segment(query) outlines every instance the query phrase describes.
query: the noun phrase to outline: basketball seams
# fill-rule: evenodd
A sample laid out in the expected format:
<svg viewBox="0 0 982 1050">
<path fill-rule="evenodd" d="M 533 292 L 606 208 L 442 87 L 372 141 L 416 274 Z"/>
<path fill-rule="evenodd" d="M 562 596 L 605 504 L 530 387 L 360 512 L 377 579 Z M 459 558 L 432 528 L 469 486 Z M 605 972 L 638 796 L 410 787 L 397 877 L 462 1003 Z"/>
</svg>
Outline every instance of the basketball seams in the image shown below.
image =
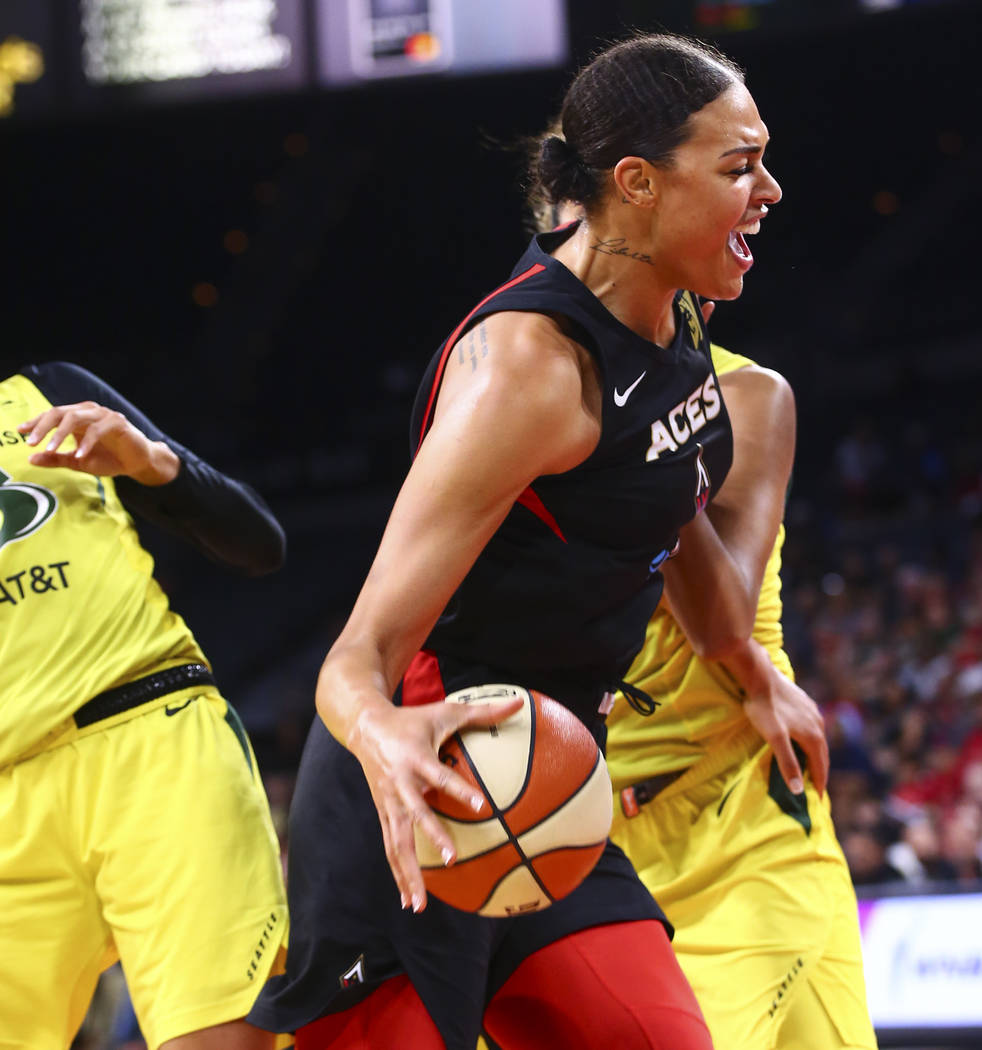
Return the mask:
<svg viewBox="0 0 982 1050">
<path fill-rule="evenodd" d="M 532 866 L 531 861 L 523 849 L 516 834 L 512 831 L 503 812 L 494 799 L 458 732 L 452 738 L 457 742 L 475 781 L 487 800 L 492 811 L 492 817 L 498 820 L 506 836 L 506 841 L 512 845 L 518 853 L 521 865 L 525 867 L 551 904 L 556 898 L 550 893 Z M 526 772 L 522 788 L 513 802 L 509 805 L 509 811 L 521 800 L 528 786 L 535 745 L 537 721 L 537 708 L 534 691 L 524 690 L 529 704 L 531 724 L 526 763 Z M 494 894 L 494 892 L 507 875 L 496 882 L 482 905 L 483 908 Z M 467 862 L 474 860 L 472 856 L 467 858 Z"/>
<path fill-rule="evenodd" d="M 578 787 L 564 798 L 562 806 L 567 806 L 580 795 L 587 788 L 597 771 L 598 766 L 603 759 L 598 747 L 596 758 L 593 765 Z M 526 827 L 519 833 L 521 837 L 527 836 L 556 815 L 556 810 L 551 810 L 543 815 L 540 819 Z M 593 848 L 606 840 L 606 836 L 597 842 L 571 848 Z M 536 857 L 545 855 L 545 851 L 541 854 L 535 854 Z"/>
<path fill-rule="evenodd" d="M 611 786 L 602 752 L 580 720 L 562 704 L 531 688 L 512 684 L 475 686 L 446 696 L 446 702 L 467 703 L 510 695 L 526 700 L 520 711 L 500 724 L 500 729 L 476 728 L 458 730 L 441 747 L 441 760 L 459 767 L 457 772 L 471 783 L 484 800 L 479 815 L 456 804 L 456 800 L 437 792 L 428 800 L 449 831 L 456 846 L 457 862 L 446 868 L 424 836 L 416 835 L 417 850 L 427 887 L 438 898 L 466 912 L 501 917 L 539 910 L 567 896 L 593 867 L 606 845 L 612 808 Z"/>
</svg>

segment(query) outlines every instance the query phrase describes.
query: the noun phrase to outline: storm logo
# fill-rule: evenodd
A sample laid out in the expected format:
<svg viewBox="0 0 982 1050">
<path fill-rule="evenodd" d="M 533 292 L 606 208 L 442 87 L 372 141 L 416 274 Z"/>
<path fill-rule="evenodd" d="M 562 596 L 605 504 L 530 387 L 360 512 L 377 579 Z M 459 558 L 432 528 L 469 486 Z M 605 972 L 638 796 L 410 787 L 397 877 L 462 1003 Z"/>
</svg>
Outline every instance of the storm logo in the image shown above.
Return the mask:
<svg viewBox="0 0 982 1050">
<path fill-rule="evenodd" d="M 711 483 L 708 471 L 703 461 L 703 446 L 697 442 L 697 457 L 696 466 L 697 480 L 695 494 L 695 510 L 697 514 L 703 510 L 708 502 L 711 491 Z"/>
<path fill-rule="evenodd" d="M 38 530 L 51 516 L 57 507 L 57 500 L 53 492 L 41 486 L 28 483 L 12 482 L 9 475 L 0 470 L 0 549 L 8 544 L 25 538 Z"/>
</svg>

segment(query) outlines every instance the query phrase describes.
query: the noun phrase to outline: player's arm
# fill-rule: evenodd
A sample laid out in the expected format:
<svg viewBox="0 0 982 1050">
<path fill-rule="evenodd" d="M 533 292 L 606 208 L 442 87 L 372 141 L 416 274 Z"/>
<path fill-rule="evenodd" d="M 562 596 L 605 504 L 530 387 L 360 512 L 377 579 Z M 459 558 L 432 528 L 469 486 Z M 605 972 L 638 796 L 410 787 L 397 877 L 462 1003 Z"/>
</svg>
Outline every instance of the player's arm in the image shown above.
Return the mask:
<svg viewBox="0 0 982 1050">
<path fill-rule="evenodd" d="M 74 364 L 59 362 L 27 367 L 21 371 L 43 392 L 54 407 L 18 427 L 39 450 L 30 458 L 35 465 L 66 468 L 117 478 L 117 492 L 127 509 L 193 544 L 211 559 L 255 576 L 279 568 L 285 555 L 285 533 L 261 497 L 251 487 L 220 472 L 161 431 L 140 410 L 98 377 Z M 75 437 L 75 449 L 65 447 L 69 434 Z"/>
<path fill-rule="evenodd" d="M 795 437 L 795 410 L 793 393 L 787 381 L 775 371 L 752 365 L 724 374 L 719 380 L 733 428 L 733 465 L 722 487 L 702 515 L 698 515 L 681 530 L 679 553 L 662 567 L 671 608 L 698 654 L 707 659 L 723 659 L 752 633 L 764 573 L 783 516 L 785 497 L 793 462 Z"/>
<path fill-rule="evenodd" d="M 719 380 L 731 419 L 734 439 L 733 466 L 721 489 L 706 511 L 682 530 L 679 554 L 663 567 L 669 606 L 697 652 L 705 658 L 721 660 L 744 689 L 746 716 L 772 748 L 786 782 L 794 793 L 802 790 L 800 766 L 791 744 L 796 740 L 807 757 L 815 786 L 823 793 L 828 773 L 828 751 L 821 714 L 811 698 L 775 668 L 765 649 L 751 637 L 764 573 L 780 525 L 794 454 L 795 428 L 794 396 L 788 383 L 778 373 L 753 365 L 724 374 Z"/>
<path fill-rule="evenodd" d="M 503 313 L 491 316 L 473 336 L 488 353 L 463 360 L 453 353 L 441 386 L 434 423 L 422 443 L 394 505 L 373 564 L 348 621 L 324 662 L 317 688 L 317 709 L 331 733 L 355 754 L 363 768 L 379 814 L 387 856 L 405 906 L 425 907 L 425 890 L 414 847 L 413 825 L 418 823 L 448 861 L 453 859 L 453 843 L 424 801 L 423 794 L 434 786 L 477 808 L 479 801 L 464 780 L 437 759 L 441 743 L 462 725 L 495 723 L 518 708 L 514 702 L 483 706 L 433 704 L 399 709 L 390 703 L 397 684 L 461 581 L 525 488 L 539 475 L 567 470 L 587 457 L 599 438 L 599 413 L 585 404 L 582 353 L 547 318 L 532 314 Z"/>
</svg>

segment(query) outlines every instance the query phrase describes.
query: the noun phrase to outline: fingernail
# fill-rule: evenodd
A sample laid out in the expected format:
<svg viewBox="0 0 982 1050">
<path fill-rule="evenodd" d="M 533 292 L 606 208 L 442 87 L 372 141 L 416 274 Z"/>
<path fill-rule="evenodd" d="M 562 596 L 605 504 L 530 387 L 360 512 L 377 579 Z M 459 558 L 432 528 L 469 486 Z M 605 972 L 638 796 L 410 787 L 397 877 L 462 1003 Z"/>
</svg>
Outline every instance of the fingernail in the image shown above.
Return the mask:
<svg viewBox="0 0 982 1050">
<path fill-rule="evenodd" d="M 803 784 L 801 779 L 795 778 L 791 782 L 789 786 L 792 793 L 795 794 L 799 794 L 803 792 Z"/>
<path fill-rule="evenodd" d="M 413 895 L 412 900 L 412 905 L 414 913 L 419 913 L 423 907 L 423 898 L 421 894 L 418 893 Z"/>
<path fill-rule="evenodd" d="M 54 439 L 48 443 L 46 451 L 53 451 L 56 449 L 57 445 L 56 441 Z"/>
<path fill-rule="evenodd" d="M 81 458 L 83 453 L 81 449 L 80 448 L 76 450 L 74 454 L 75 458 Z"/>
<path fill-rule="evenodd" d="M 37 445 L 38 438 L 32 434 L 27 437 L 26 443 L 30 445 Z"/>
<path fill-rule="evenodd" d="M 479 795 L 473 795 L 471 798 L 471 804 L 476 813 L 482 810 L 484 803 L 483 797 Z"/>
<path fill-rule="evenodd" d="M 401 906 L 403 910 L 407 909 L 409 905 L 409 901 L 405 893 L 400 893 L 401 902 Z"/>
<path fill-rule="evenodd" d="M 442 857 L 445 865 L 448 866 L 454 861 L 454 853 L 448 846 L 442 850 Z"/>
</svg>

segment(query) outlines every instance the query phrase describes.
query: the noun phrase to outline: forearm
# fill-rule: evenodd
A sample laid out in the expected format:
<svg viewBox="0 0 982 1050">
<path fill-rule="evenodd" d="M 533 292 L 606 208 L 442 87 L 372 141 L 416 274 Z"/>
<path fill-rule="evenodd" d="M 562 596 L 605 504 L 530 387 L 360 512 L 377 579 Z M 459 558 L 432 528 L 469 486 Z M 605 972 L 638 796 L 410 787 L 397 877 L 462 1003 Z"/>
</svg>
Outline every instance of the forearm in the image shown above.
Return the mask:
<svg viewBox="0 0 982 1050">
<path fill-rule="evenodd" d="M 759 594 L 760 580 L 751 580 L 732 557 L 710 521 L 702 513 L 682 530 L 679 554 L 663 566 L 665 592 L 674 615 L 699 656 L 708 659 L 724 659 L 737 646 L 746 641 L 752 633 Z"/>
<path fill-rule="evenodd" d="M 116 479 L 117 491 L 128 510 L 189 542 L 211 559 L 252 575 L 261 575 L 280 567 L 285 555 L 285 537 L 282 529 L 263 500 L 248 486 L 223 474 L 185 450 L 182 457 L 169 443 L 164 445 L 180 467 L 167 483 L 149 483 L 127 477 Z"/>
</svg>

